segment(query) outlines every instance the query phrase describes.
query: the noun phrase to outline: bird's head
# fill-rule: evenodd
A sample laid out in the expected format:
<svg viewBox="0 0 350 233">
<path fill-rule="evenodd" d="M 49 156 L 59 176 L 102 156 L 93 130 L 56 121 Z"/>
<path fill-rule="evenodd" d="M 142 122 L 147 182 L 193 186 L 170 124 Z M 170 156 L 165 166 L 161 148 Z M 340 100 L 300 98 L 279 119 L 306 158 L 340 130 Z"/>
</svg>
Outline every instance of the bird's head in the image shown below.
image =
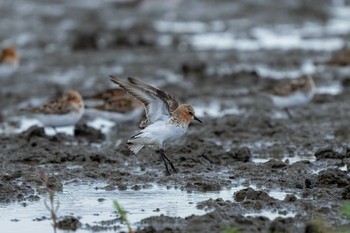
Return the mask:
<svg viewBox="0 0 350 233">
<path fill-rule="evenodd" d="M 196 118 L 195 112 L 193 108 L 193 107 L 188 104 L 183 104 L 178 107 L 179 109 L 180 114 L 183 118 L 185 122 L 190 123 L 191 120 L 195 120 L 201 123 L 203 122 L 197 117 Z"/>
</svg>

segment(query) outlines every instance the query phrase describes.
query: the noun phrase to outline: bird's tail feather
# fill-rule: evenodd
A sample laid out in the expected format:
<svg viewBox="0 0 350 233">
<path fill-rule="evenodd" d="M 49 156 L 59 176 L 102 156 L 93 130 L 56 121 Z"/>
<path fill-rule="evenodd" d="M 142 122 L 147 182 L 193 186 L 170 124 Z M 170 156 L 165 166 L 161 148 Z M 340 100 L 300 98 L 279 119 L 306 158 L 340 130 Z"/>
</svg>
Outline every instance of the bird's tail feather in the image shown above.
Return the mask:
<svg viewBox="0 0 350 233">
<path fill-rule="evenodd" d="M 129 149 L 135 154 L 137 154 L 144 146 L 145 145 L 139 144 L 129 144 Z"/>
</svg>

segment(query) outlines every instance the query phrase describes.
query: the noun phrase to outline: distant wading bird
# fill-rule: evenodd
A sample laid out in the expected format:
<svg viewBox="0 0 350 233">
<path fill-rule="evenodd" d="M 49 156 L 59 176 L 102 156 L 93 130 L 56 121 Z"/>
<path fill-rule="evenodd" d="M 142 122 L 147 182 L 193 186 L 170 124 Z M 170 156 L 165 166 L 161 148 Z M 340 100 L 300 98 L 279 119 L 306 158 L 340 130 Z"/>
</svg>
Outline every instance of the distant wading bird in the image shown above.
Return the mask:
<svg viewBox="0 0 350 233">
<path fill-rule="evenodd" d="M 39 107 L 23 110 L 30 113 L 31 113 L 45 126 L 54 128 L 59 127 L 75 125 L 79 121 L 82 116 L 84 112 L 84 104 L 83 100 L 81 96 L 78 92 L 72 90 L 65 93 L 62 97 L 55 100 L 49 102 Z"/>
<path fill-rule="evenodd" d="M 265 92 L 269 97 L 272 101 L 275 106 L 282 109 L 285 109 L 289 117 L 292 118 L 292 116 L 288 109 L 291 107 L 300 106 L 308 104 L 313 98 L 315 94 L 316 90 L 315 84 L 313 78 L 308 75 L 307 76 L 303 76 L 297 79 L 295 79 L 281 85 L 279 85 L 271 89 L 265 90 Z"/>
<path fill-rule="evenodd" d="M 179 105 L 177 101 L 174 97 L 163 91 L 149 85 L 137 79 L 128 77 L 128 82 L 112 76 L 111 76 L 111 81 L 117 84 L 144 104 L 147 119 L 141 123 L 141 130 L 127 141 L 130 150 L 136 154 L 146 145 L 156 145 L 160 146 L 160 153 L 166 169 L 167 174 L 170 174 L 168 162 L 174 172 L 178 172 L 177 171 L 172 163 L 165 154 L 165 143 L 176 139 L 184 135 L 192 119 L 202 122 L 202 121 L 196 117 L 194 109 L 189 104 L 183 104 Z"/>
<path fill-rule="evenodd" d="M 144 113 L 143 104 L 125 91 L 124 89 L 120 88 L 112 88 L 114 89 L 109 89 L 91 96 L 84 97 L 85 103 L 85 110 L 86 114 L 95 117 L 99 116 L 119 123 L 128 121 L 139 120 Z"/>
<path fill-rule="evenodd" d="M 0 52 L 0 76 L 6 76 L 10 75 L 16 71 L 19 65 L 19 56 L 14 47 L 5 47 L 7 48 L 3 48 Z"/>
</svg>

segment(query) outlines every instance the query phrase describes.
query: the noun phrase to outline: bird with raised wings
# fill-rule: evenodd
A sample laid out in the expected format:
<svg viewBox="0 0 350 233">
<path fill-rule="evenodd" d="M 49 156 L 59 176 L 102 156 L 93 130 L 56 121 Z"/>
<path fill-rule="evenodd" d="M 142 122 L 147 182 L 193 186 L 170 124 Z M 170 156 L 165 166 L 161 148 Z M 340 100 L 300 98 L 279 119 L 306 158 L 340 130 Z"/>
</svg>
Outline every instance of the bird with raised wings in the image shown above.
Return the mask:
<svg viewBox="0 0 350 233">
<path fill-rule="evenodd" d="M 140 127 L 143 128 L 127 141 L 130 150 L 136 154 L 146 145 L 156 145 L 160 146 L 160 151 L 166 170 L 167 174 L 170 174 L 168 163 L 174 172 L 178 172 L 172 163 L 167 157 L 165 153 L 165 143 L 172 141 L 184 135 L 191 121 L 192 120 L 196 120 L 202 123 L 200 119 L 196 117 L 193 107 L 188 104 L 179 104 L 177 100 L 171 95 L 161 90 L 147 84 L 137 79 L 128 77 L 128 81 L 122 80 L 111 75 L 111 81 L 117 84 L 133 96 L 144 104 L 147 118 Z"/>
</svg>

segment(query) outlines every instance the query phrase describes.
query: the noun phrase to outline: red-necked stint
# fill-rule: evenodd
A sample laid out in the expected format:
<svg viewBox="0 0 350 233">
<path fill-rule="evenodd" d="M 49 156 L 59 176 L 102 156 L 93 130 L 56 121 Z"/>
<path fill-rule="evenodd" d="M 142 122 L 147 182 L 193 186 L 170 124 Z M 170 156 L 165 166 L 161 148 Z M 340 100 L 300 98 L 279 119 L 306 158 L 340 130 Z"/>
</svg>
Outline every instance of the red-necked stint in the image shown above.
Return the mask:
<svg viewBox="0 0 350 233">
<path fill-rule="evenodd" d="M 143 128 L 130 138 L 127 142 L 130 150 L 136 154 L 146 145 L 156 145 L 160 146 L 160 152 L 165 165 L 167 174 L 170 174 L 168 163 L 174 172 L 178 172 L 177 171 L 172 163 L 167 157 L 165 153 L 165 143 L 172 141 L 184 135 L 192 119 L 202 122 L 202 121 L 196 117 L 193 107 L 187 104 L 179 104 L 174 97 L 163 91 L 134 78 L 128 78 L 128 82 L 115 77 L 111 75 L 111 81 L 117 84 L 133 96 L 143 103 L 145 107 L 147 120 L 144 123 Z"/>
<path fill-rule="evenodd" d="M 86 109 L 85 110 L 86 115 L 93 117 L 102 117 L 119 123 L 128 121 L 139 120 L 142 116 L 144 112 L 144 108 L 142 103 L 128 93 L 122 88 L 115 88 L 109 89 L 91 96 L 84 97 L 85 105 Z"/>
<path fill-rule="evenodd" d="M 80 94 L 76 91 L 69 90 L 71 91 L 66 92 L 62 97 L 55 100 L 49 102 L 39 107 L 32 108 L 23 110 L 33 114 L 44 126 L 56 128 L 55 127 L 71 126 L 76 124 L 81 118 L 84 112 L 84 103 L 82 98 Z"/>
<path fill-rule="evenodd" d="M 3 48 L 0 52 L 0 76 L 7 76 L 11 74 L 16 71 L 19 65 L 19 56 L 14 47 L 5 47 L 7 48 Z"/>
<path fill-rule="evenodd" d="M 289 117 L 292 118 L 292 116 L 288 109 L 288 108 L 296 106 L 300 106 L 308 104 L 313 98 L 315 94 L 316 90 L 315 84 L 313 78 L 308 75 L 307 76 L 303 76 L 297 79 L 292 80 L 283 84 L 277 86 L 271 89 L 265 90 L 275 106 L 282 109 L 285 109 Z"/>
</svg>

